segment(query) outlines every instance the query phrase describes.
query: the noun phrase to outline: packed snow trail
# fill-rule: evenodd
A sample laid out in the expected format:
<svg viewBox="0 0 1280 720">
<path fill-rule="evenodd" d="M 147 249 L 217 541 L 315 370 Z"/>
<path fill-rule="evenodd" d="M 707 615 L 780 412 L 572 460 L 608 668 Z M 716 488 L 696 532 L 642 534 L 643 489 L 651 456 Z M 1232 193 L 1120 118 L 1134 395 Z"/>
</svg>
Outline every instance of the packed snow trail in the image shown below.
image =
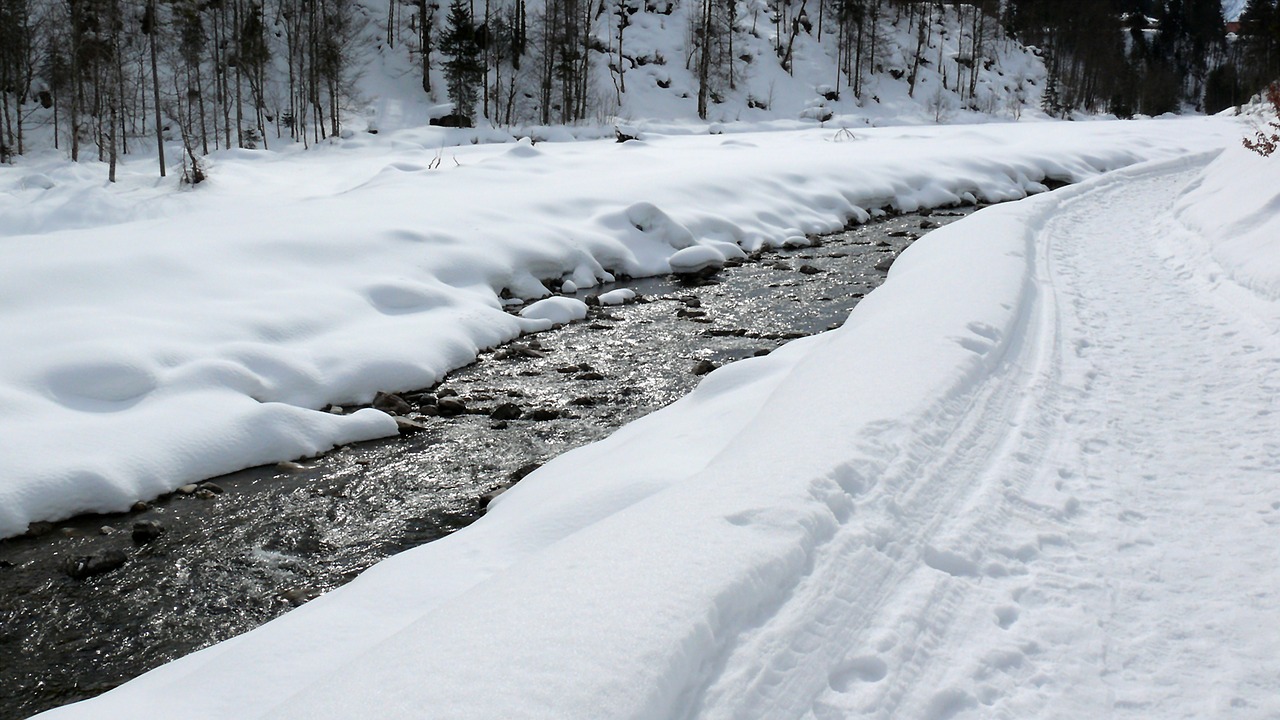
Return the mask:
<svg viewBox="0 0 1280 720">
<path fill-rule="evenodd" d="M 813 706 L 814 717 L 949 717 L 967 709 L 983 717 L 1213 717 L 1235 712 L 1248 717 L 1275 717 L 1280 711 L 1276 575 L 1280 560 L 1280 424 L 1275 420 L 1280 389 L 1280 328 L 1223 301 L 1210 271 L 1184 265 L 1176 249 L 1187 233 L 1168 219 L 1171 202 L 1195 174 L 1183 168 L 1116 181 L 1066 202 L 1041 233 L 1038 311 L 1022 358 L 1033 362 L 992 380 L 1012 387 L 988 389 L 997 413 L 1009 412 L 1001 444 L 948 443 L 943 450 L 958 453 L 932 481 L 966 486 L 972 503 L 959 514 L 933 518 L 941 527 L 922 538 L 924 564 L 942 573 L 915 568 L 920 577 L 862 621 L 853 646 Z M 965 456 L 984 458 L 990 465 L 966 467 Z M 706 716 L 731 716 L 713 704 Z M 743 688 L 724 688 L 721 703 Z M 980 424 L 995 424 L 980 407 Z"/>
<path fill-rule="evenodd" d="M 556 458 L 497 500 L 486 517 L 464 531 L 380 563 L 355 581 L 248 634 L 166 665 L 94 700 L 53 712 L 50 717 L 131 718 L 141 710 L 157 716 L 204 718 L 710 718 L 1191 717 L 1280 715 L 1280 631 L 1275 622 L 1280 514 L 1280 333 L 1276 298 L 1231 283 L 1171 211 L 1173 201 L 1206 161 L 1203 157 L 1125 169 L 1049 195 L 987 209 L 923 238 L 900 256 L 884 285 L 866 297 L 842 328 L 712 372 L 692 395 L 595 443 Z"/>
</svg>

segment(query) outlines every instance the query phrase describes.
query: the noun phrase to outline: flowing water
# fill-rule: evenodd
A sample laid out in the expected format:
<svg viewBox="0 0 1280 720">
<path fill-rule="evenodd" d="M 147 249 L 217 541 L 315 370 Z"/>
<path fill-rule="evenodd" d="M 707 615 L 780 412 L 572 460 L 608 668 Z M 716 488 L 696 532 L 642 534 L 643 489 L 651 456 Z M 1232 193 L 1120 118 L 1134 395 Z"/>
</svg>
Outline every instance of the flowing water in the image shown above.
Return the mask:
<svg viewBox="0 0 1280 720">
<path fill-rule="evenodd" d="M 626 282 L 641 298 L 625 306 L 594 308 L 586 320 L 491 351 L 428 391 L 402 394 L 426 427 L 413 434 L 341 448 L 315 459 L 251 469 L 214 479 L 215 487 L 167 496 L 134 513 L 80 517 L 54 525 L 41 535 L 0 541 L 0 718 L 17 718 L 98 694 L 160 664 L 248 630 L 348 580 L 382 558 L 438 538 L 467 525 L 483 513 L 483 495 L 517 480 L 533 467 L 572 448 L 602 438 L 625 423 L 672 402 L 696 387 L 700 360 L 718 366 L 773 349 L 785 341 L 837 327 L 861 297 L 883 281 L 882 265 L 929 228 L 956 220 L 971 208 L 893 217 L 822 238 L 815 247 L 765 252 L 721 273 L 711 283 L 686 285 L 670 277 Z M 141 545 L 132 538 L 135 522 L 158 521 L 164 533 Z M 455 394 L 467 411 L 452 417 L 438 417 L 437 398 Z M 508 403 L 520 411 L 520 419 L 495 420 L 491 412 Z"/>
</svg>

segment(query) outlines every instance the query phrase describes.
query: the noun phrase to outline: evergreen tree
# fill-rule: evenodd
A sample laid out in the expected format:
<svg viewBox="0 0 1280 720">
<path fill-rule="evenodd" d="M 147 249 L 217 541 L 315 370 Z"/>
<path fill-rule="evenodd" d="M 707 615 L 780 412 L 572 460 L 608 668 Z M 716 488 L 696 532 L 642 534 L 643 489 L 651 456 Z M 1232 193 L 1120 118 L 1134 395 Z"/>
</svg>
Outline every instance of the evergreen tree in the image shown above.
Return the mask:
<svg viewBox="0 0 1280 720">
<path fill-rule="evenodd" d="M 481 57 L 481 50 L 469 5 L 463 0 L 451 0 L 447 19 L 447 26 L 440 40 L 440 50 L 449 57 L 444 66 L 448 94 L 456 114 L 470 119 L 478 101 L 479 85 L 483 79 L 485 70 Z"/>
</svg>

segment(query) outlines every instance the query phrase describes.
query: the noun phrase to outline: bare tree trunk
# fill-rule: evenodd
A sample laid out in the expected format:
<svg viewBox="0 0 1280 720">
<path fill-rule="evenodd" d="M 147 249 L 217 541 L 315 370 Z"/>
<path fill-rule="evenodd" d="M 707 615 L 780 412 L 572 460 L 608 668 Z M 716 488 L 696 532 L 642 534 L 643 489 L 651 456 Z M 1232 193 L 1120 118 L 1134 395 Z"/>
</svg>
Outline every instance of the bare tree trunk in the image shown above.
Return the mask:
<svg viewBox="0 0 1280 720">
<path fill-rule="evenodd" d="M 150 57 L 153 91 L 153 100 L 155 116 L 155 129 L 157 145 L 157 154 L 160 177 L 166 177 L 166 165 L 162 122 L 161 115 L 156 38 L 158 19 L 155 15 L 156 11 L 155 0 L 150 0 L 148 10 L 152 17 L 151 31 L 149 35 Z"/>
</svg>

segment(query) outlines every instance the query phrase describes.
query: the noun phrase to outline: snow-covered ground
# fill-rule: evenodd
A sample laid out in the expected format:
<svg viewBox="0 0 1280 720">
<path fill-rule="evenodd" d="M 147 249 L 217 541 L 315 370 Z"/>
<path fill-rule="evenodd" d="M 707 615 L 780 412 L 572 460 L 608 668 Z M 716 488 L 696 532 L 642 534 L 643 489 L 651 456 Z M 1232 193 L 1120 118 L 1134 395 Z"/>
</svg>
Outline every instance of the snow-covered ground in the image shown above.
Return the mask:
<svg viewBox="0 0 1280 720">
<path fill-rule="evenodd" d="M 89 511 L 117 511 L 188 482 L 249 466 L 314 454 L 338 444 L 395 433 L 395 421 L 372 409 L 343 416 L 318 411 L 328 403 L 368 402 L 376 392 L 426 387 L 474 357 L 478 350 L 550 325 L 558 317 L 522 317 L 505 312 L 502 292 L 531 301 L 548 294 L 541 279 L 588 288 L 621 273 L 634 276 L 667 272 L 676 252 L 729 256 L 810 233 L 828 232 L 885 207 L 906 210 L 973 199 L 1008 200 L 1042 189 L 1045 177 L 1078 180 L 1131 163 L 1222 146 L 1240 132 L 1230 119 L 1194 118 L 1134 122 L 1050 123 L 653 137 L 646 141 L 477 145 L 440 150 L 436 129 L 363 137 L 308 152 L 227 151 L 213 157 L 210 180 L 191 193 L 151 178 L 147 160 L 126 166 L 121 184 L 108 187 L 87 168 L 51 158 L 0 168 L 0 348 L 0 459 L 0 537 L 23 532 L 29 523 Z"/>
<path fill-rule="evenodd" d="M 1280 514 L 1280 287 L 1274 227 L 1280 166 L 1232 146 L 1220 156 L 1194 150 L 1232 144 L 1239 128 L 1213 121 L 957 130 L 840 145 L 813 134 L 774 137 L 760 153 L 715 147 L 722 139 L 659 141 L 640 147 L 557 147 L 548 184 L 625 152 L 637 170 L 600 185 L 558 185 L 560 197 L 597 196 L 544 207 L 538 221 L 566 223 L 569 209 L 594 219 L 574 225 L 578 245 L 555 245 L 530 224 L 524 237 L 543 244 L 547 270 L 571 275 L 584 255 L 659 270 L 680 227 L 702 240 L 717 226 L 748 246 L 788 235 L 786 216 L 825 230 L 855 205 L 942 200 L 963 188 L 1015 193 L 1048 159 L 1077 176 L 1147 156 L 1163 157 L 1053 193 L 987 209 L 926 237 L 900 256 L 884 286 L 867 296 L 842 328 L 712 372 L 692 395 L 598 442 L 555 459 L 508 492 L 472 527 L 379 564 L 355 581 L 253 632 L 162 667 L 93 701 L 51 712 L 48 717 L 510 717 L 533 718 L 812 717 L 1273 717 L 1280 712 L 1280 626 L 1275 622 Z M 315 272 L 339 294 L 372 282 L 358 262 L 347 262 L 347 276 Z M 326 224 L 344 218 L 329 202 L 374 202 L 356 190 L 307 205 Z M 488 186 L 502 211 L 537 209 L 544 197 L 517 198 L 496 181 Z M 653 195 L 665 217 L 648 210 L 635 232 L 619 221 L 633 201 Z M 496 231 L 479 255 L 491 262 L 522 256 Z M 736 170 L 720 185 L 705 167 L 712 147 Z M 374 211 L 366 237 L 378 249 L 381 215 Z M 436 240 L 431 249 L 448 259 L 459 247 Z M 499 156 L 504 175 L 528 171 Z M 665 185 L 648 171 L 668 164 Z"/>
</svg>

